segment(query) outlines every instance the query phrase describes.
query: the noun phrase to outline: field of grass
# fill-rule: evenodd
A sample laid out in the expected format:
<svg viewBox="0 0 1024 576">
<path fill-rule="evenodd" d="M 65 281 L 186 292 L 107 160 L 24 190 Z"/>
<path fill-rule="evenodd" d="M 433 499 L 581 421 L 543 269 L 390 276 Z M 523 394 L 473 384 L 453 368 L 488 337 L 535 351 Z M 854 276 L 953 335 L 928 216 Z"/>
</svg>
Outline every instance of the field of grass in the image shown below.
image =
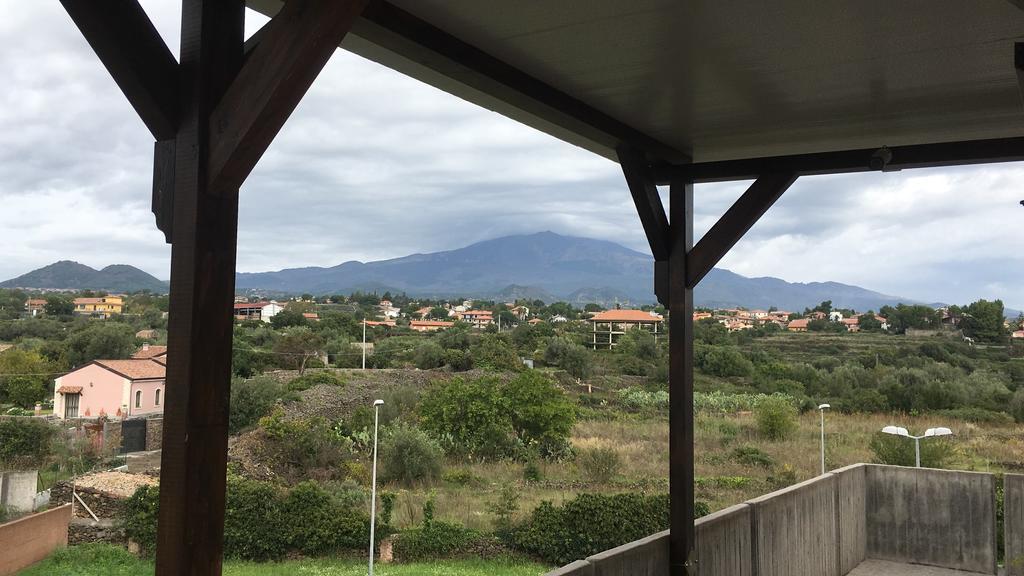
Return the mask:
<svg viewBox="0 0 1024 576">
<path fill-rule="evenodd" d="M 668 491 L 668 422 L 664 416 L 630 415 L 607 420 L 581 420 L 574 428 L 572 442 L 576 448 L 606 447 L 615 450 L 621 462 L 620 472 L 610 483 L 592 483 L 576 463 L 539 463 L 541 481 L 524 481 L 524 464 L 509 462 L 450 465 L 450 469 L 468 471 L 472 478 L 464 487 L 446 481 L 413 489 L 387 487 L 399 493 L 393 518 L 400 529 L 420 523 L 422 503 L 433 496 L 438 517 L 458 521 L 472 528 L 493 529 L 493 517 L 487 505 L 496 500 L 503 484 L 512 482 L 520 492 L 520 519 L 544 499 L 559 503 L 583 492 Z M 820 470 L 820 438 L 818 413 L 801 415 L 797 432 L 789 439 L 774 442 L 759 435 L 754 415 L 699 416 L 695 427 L 697 496 L 716 510 L 777 489 L 787 484 L 816 476 Z M 874 459 L 868 444 L 873 434 L 889 423 L 906 427 L 913 433 L 921 433 L 928 427 L 949 426 L 955 431 L 954 452 L 948 468 L 994 472 L 1019 471 L 1024 460 L 1024 427 L 1017 425 L 970 424 L 937 417 L 877 414 L 853 415 L 826 413 L 827 466 L 831 469 Z M 753 448 L 767 456 L 765 463 L 743 463 L 736 457 L 739 451 Z"/>
<path fill-rule="evenodd" d="M 19 573 L 20 576 L 149 576 L 154 572 L 153 561 L 136 558 L 122 548 L 99 544 L 90 544 L 59 551 L 44 561 Z M 406 564 L 376 564 L 374 573 L 380 576 L 538 576 L 550 569 L 542 565 L 527 562 L 510 560 L 494 560 L 488 561 L 467 560 Z M 367 564 L 361 560 L 321 558 L 313 560 L 294 560 L 277 563 L 265 563 L 261 564 L 229 561 L 225 563 L 223 572 L 224 576 L 278 576 L 282 575 L 313 576 L 361 576 L 367 574 Z"/>
</svg>

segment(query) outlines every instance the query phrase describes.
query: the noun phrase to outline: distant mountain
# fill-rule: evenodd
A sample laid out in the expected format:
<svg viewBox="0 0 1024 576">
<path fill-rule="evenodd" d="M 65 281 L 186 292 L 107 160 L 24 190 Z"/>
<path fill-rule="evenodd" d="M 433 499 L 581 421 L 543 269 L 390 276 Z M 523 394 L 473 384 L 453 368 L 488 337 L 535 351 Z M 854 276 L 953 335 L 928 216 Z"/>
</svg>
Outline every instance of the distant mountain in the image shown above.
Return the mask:
<svg viewBox="0 0 1024 576">
<path fill-rule="evenodd" d="M 155 293 L 166 293 L 169 287 L 166 283 L 139 269 L 128 265 L 111 265 L 100 270 L 72 261 L 60 261 L 0 283 L 0 288 L 72 289 L 79 290 L 99 290 L 111 292 L 134 292 L 144 290 L 149 290 Z"/>
<path fill-rule="evenodd" d="M 573 303 L 638 304 L 653 302 L 653 263 L 651 256 L 608 241 L 558 235 L 550 231 L 535 234 L 511 236 L 480 242 L 460 249 L 365 263 L 352 261 L 328 268 L 313 267 L 290 269 L 274 272 L 237 274 L 237 290 L 259 290 L 314 294 L 347 293 L 356 290 L 403 292 L 415 296 L 451 297 L 455 296 L 480 297 L 508 300 L 519 298 L 539 299 L 548 302 L 559 298 Z M 749 278 L 716 268 L 702 282 L 694 295 L 697 306 L 768 308 L 772 306 L 796 311 L 830 299 L 836 307 L 865 310 L 912 300 L 882 294 L 858 287 L 833 282 L 791 283 L 775 278 Z"/>
</svg>

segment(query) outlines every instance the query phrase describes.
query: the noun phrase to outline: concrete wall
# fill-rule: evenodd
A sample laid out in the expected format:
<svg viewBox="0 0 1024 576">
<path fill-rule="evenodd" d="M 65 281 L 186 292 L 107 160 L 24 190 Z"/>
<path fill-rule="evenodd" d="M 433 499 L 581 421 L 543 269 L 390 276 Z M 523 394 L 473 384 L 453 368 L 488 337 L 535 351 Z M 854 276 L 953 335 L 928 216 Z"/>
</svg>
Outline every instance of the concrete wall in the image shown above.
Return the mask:
<svg viewBox="0 0 1024 576">
<path fill-rule="evenodd" d="M 593 576 L 668 576 L 669 568 L 669 531 L 664 531 L 653 535 L 586 558 L 587 562 L 591 564 Z"/>
<path fill-rule="evenodd" d="M 773 493 L 748 501 L 752 508 L 753 538 L 753 553 L 755 572 L 758 576 L 838 576 L 836 520 L 836 478 L 829 473 Z"/>
<path fill-rule="evenodd" d="M 1005 474 L 1004 479 L 1004 531 L 1006 576 L 1024 576 L 1024 475 Z"/>
<path fill-rule="evenodd" d="M 695 522 L 697 574 L 704 576 L 843 576 L 868 558 L 938 566 L 989 574 L 996 574 L 995 478 L 988 474 L 856 464 L 712 514 Z M 666 576 L 668 569 L 668 531 L 587 558 L 550 573 L 549 576 Z M 1024 476 L 1007 476 L 1006 508 L 1007 552 L 1024 558 Z M 1008 572 L 1008 576 L 1024 576 L 1024 561 L 1017 572 Z"/>
<path fill-rule="evenodd" d="M 0 525 L 0 560 L 0 576 L 11 575 L 43 559 L 55 550 L 67 545 L 68 527 L 71 516 L 71 506 L 62 507 L 24 517 L 9 523 Z"/>
<path fill-rule="evenodd" d="M 836 508 L 838 512 L 836 519 L 837 525 L 839 568 L 838 573 L 842 575 L 847 573 L 864 561 L 867 555 L 866 500 L 866 466 L 861 463 L 833 471 L 832 475 L 836 477 Z"/>
<path fill-rule="evenodd" d="M 3 473 L 2 489 L 0 489 L 0 504 L 16 512 L 29 512 L 33 510 L 38 484 L 38 471 L 12 471 Z"/>
<path fill-rule="evenodd" d="M 991 574 L 996 574 L 995 479 L 991 474 L 884 466 L 870 466 L 866 471 L 867 487 L 866 513 L 867 523 L 867 554 L 873 558 L 937 566 Z"/>
<path fill-rule="evenodd" d="M 752 506 L 746 503 L 742 503 L 725 509 L 699 519 L 695 521 L 696 541 L 696 557 L 699 573 L 703 576 L 753 576 L 751 535 Z"/>
</svg>

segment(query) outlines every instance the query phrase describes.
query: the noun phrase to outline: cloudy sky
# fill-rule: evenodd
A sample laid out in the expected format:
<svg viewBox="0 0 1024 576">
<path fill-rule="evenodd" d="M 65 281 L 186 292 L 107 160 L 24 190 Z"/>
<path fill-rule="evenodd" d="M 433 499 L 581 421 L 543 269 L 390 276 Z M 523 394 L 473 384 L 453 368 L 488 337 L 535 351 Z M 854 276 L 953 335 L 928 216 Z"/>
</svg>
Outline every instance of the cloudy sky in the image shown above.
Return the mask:
<svg viewBox="0 0 1024 576">
<path fill-rule="evenodd" d="M 617 165 L 351 54 L 337 52 L 241 190 L 238 270 L 255 271 L 386 258 L 453 248 L 502 235 L 543 231 L 609 239 L 646 253 L 647 244 Z M 0 280 L 64 258 L 98 267 L 116 263 L 133 264 L 161 278 L 169 277 L 169 251 L 150 214 L 152 138 L 58 3 L 3 0 L 5 18 L 0 23 L 0 225 Z M 967 302 L 980 297 L 1001 298 L 1010 306 L 1024 309 L 1024 207 L 1024 164 L 802 178 L 726 258 L 721 266 L 748 276 L 775 276 L 791 281 L 838 281 L 925 301 Z M 745 184 L 698 186 L 695 192 L 698 237 L 745 188 Z M 173 53 L 178 51 L 180 4 L 169 0 L 142 1 Z M 264 19 L 250 13 L 249 28 L 256 29 Z"/>
</svg>

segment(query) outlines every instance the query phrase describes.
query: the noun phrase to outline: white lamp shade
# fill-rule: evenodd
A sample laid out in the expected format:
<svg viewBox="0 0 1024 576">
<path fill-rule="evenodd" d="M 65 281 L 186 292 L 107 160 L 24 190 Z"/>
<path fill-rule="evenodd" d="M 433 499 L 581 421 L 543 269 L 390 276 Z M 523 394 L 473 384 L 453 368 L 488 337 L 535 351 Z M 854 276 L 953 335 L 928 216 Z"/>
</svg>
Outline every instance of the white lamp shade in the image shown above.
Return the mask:
<svg viewBox="0 0 1024 576">
<path fill-rule="evenodd" d="M 950 428 L 944 427 L 939 427 L 935 428 L 931 428 L 927 430 L 924 435 L 926 437 L 939 436 L 952 435 L 953 433 Z"/>
<path fill-rule="evenodd" d="M 376 406 L 380 406 L 384 404 L 384 402 L 382 399 L 378 399 L 374 401 L 373 405 Z"/>
<path fill-rule="evenodd" d="M 824 403 L 822 405 L 821 403 L 818 407 L 819 410 L 829 409 L 831 408 L 830 404 Z"/>
<path fill-rule="evenodd" d="M 909 437 L 910 435 L 907 429 L 902 427 L 892 426 L 885 426 L 881 431 L 881 432 L 894 435 Z"/>
</svg>

